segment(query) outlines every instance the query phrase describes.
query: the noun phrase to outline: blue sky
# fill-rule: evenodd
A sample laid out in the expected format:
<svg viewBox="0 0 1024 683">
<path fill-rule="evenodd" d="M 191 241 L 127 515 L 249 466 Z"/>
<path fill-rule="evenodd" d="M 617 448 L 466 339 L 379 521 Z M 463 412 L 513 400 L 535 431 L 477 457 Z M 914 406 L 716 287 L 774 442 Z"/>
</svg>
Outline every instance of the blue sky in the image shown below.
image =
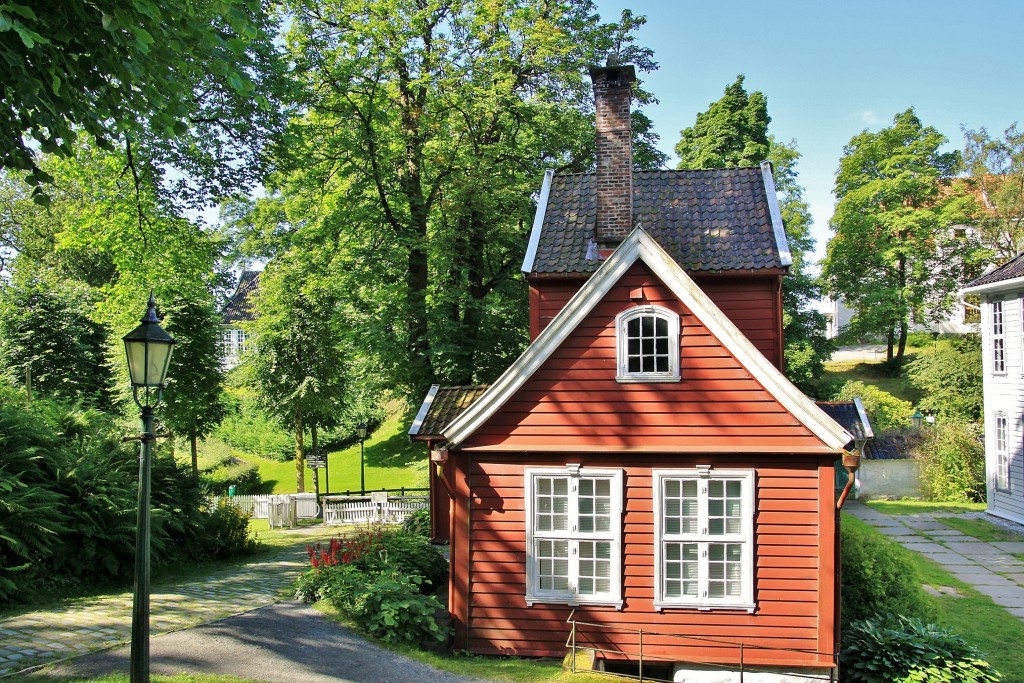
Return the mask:
<svg viewBox="0 0 1024 683">
<path fill-rule="evenodd" d="M 834 204 L 832 185 L 844 144 L 865 128 L 875 131 L 891 123 L 894 114 L 913 106 L 923 123 L 934 127 L 950 139 L 950 148 L 962 148 L 961 125 L 1000 133 L 1015 120 L 1024 123 L 1024 51 L 1020 32 L 1024 24 L 1024 1 L 878 0 L 813 1 L 597 0 L 603 20 L 617 19 L 624 7 L 649 20 L 639 33 L 638 42 L 654 49 L 659 71 L 640 76 L 661 103 L 646 110 L 654 121 L 662 149 L 670 155 L 682 129 L 689 126 L 740 72 L 746 75 L 745 88 L 765 92 L 772 121 L 768 130 L 781 140 L 795 139 L 802 156 L 798 169 L 813 214 L 818 256 L 823 255 Z"/>
</svg>

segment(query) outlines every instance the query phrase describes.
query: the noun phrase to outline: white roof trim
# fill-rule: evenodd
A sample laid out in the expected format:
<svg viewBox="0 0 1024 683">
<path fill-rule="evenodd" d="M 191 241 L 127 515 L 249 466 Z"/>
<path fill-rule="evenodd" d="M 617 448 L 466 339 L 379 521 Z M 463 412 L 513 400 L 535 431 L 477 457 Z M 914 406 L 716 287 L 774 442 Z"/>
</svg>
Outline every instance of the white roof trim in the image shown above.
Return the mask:
<svg viewBox="0 0 1024 683">
<path fill-rule="evenodd" d="M 830 449 L 839 450 L 853 440 L 852 436 L 826 414 L 777 370 L 678 265 L 642 228 L 637 227 L 570 300 L 520 357 L 464 412 L 442 430 L 450 446 L 456 446 L 467 439 L 510 399 L 515 392 L 533 375 L 637 260 L 642 260 L 769 393 Z"/>
<path fill-rule="evenodd" d="M 434 399 L 441 385 L 433 384 L 430 389 L 414 419 L 413 423 L 408 432 L 409 437 L 418 436 L 423 423 L 428 413 Z"/>
<path fill-rule="evenodd" d="M 854 397 L 853 402 L 858 413 L 866 439 L 870 439 L 874 438 L 873 430 L 872 428 L 862 401 L 860 397 Z"/>
<path fill-rule="evenodd" d="M 960 296 L 971 294 L 993 293 L 998 292 L 1019 289 L 1024 289 L 1024 276 L 1008 279 L 965 288 L 959 291 Z"/>
<path fill-rule="evenodd" d="M 555 170 L 547 169 L 545 173 L 537 205 L 537 209 L 531 231 L 527 249 L 521 269 L 524 274 L 532 273 L 542 227 L 544 222 L 552 178 Z"/>
<path fill-rule="evenodd" d="M 785 231 L 770 162 L 763 160 L 760 164 L 772 224 L 782 266 L 790 266 L 793 262 L 792 255 L 788 245 L 788 241 Z"/>
</svg>

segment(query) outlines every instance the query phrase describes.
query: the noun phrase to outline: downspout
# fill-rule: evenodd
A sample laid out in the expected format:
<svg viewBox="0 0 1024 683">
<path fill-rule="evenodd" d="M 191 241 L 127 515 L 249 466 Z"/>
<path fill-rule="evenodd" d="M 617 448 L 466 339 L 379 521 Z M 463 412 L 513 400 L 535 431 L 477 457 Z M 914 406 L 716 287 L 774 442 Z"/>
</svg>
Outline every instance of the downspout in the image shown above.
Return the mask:
<svg viewBox="0 0 1024 683">
<path fill-rule="evenodd" d="M 841 510 L 847 498 L 855 483 L 855 473 L 859 468 L 861 455 L 859 450 L 848 451 L 842 450 L 842 465 L 849 475 L 848 480 L 837 501 L 836 506 L 836 510 Z"/>
</svg>

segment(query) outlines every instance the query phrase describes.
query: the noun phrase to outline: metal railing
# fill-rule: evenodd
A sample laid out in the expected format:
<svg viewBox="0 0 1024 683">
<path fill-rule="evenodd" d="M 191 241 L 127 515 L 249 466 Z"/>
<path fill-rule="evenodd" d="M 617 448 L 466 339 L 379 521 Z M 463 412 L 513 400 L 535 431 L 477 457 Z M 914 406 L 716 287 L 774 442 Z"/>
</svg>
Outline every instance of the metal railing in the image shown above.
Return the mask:
<svg viewBox="0 0 1024 683">
<path fill-rule="evenodd" d="M 576 673 L 577 650 L 584 649 L 597 653 L 612 654 L 638 663 L 638 676 L 618 674 L 623 677 L 644 681 L 656 681 L 661 680 L 644 675 L 645 654 L 644 649 L 644 636 L 679 640 L 682 646 L 684 641 L 696 646 L 729 647 L 737 649 L 739 656 L 739 683 L 744 683 L 745 673 L 755 674 L 764 669 L 779 667 L 749 667 L 746 662 L 748 650 L 767 651 L 828 657 L 831 661 L 828 675 L 798 674 L 809 681 L 815 680 L 837 682 L 838 661 L 836 653 L 796 648 L 786 648 L 746 644 L 744 642 L 626 627 L 622 626 L 579 621 L 575 619 L 575 608 L 566 620 L 572 626 L 566 644 L 570 651 L 572 672 Z M 599 632 L 632 634 L 637 636 L 637 647 L 634 654 L 618 648 L 602 648 L 579 644 L 580 627 L 587 627 Z M 651 655 L 645 658 L 647 662 L 658 662 L 664 664 L 692 664 L 729 671 L 735 670 L 736 664 L 730 662 Z"/>
</svg>

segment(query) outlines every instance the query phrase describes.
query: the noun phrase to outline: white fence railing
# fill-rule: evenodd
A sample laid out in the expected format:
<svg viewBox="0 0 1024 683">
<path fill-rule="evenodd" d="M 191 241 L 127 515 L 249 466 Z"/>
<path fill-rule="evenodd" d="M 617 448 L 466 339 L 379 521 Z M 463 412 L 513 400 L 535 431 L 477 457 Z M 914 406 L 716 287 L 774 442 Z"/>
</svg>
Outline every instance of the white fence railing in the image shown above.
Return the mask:
<svg viewBox="0 0 1024 683">
<path fill-rule="evenodd" d="M 416 511 L 429 507 L 429 496 L 389 496 L 387 492 L 374 492 L 367 496 L 323 496 L 324 523 L 328 525 L 360 524 L 365 523 L 400 523 Z"/>
<path fill-rule="evenodd" d="M 214 502 L 223 500 L 237 507 L 243 512 L 254 519 L 268 519 L 271 528 L 282 527 L 294 527 L 296 519 L 312 519 L 318 517 L 320 510 L 315 493 L 304 493 L 302 494 L 276 495 L 239 495 L 222 498 L 215 498 Z"/>
</svg>

